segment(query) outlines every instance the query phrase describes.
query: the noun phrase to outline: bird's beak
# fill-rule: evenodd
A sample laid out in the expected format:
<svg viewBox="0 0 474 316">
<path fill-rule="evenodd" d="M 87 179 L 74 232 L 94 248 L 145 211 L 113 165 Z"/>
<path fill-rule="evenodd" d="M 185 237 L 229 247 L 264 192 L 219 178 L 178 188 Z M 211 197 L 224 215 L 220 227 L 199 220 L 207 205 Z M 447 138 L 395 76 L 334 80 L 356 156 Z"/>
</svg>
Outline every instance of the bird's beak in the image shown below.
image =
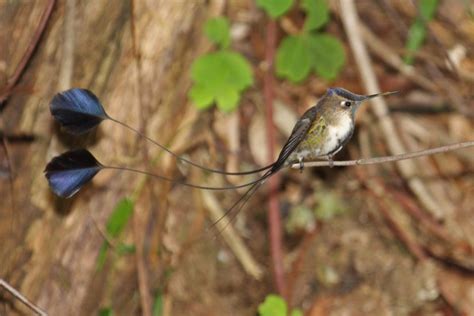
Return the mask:
<svg viewBox="0 0 474 316">
<path fill-rule="evenodd" d="M 366 100 L 381 96 L 385 96 L 395 94 L 399 92 L 400 91 L 392 91 L 390 92 L 385 92 L 369 95 L 364 96 L 364 100 Z"/>
<path fill-rule="evenodd" d="M 398 93 L 398 91 L 392 91 L 390 92 L 385 92 L 369 95 L 358 95 L 358 99 L 356 103 L 356 106 L 351 108 L 354 114 L 363 102 L 364 104 L 364 101 L 377 97 L 381 96 L 385 96 L 393 94 Z"/>
</svg>

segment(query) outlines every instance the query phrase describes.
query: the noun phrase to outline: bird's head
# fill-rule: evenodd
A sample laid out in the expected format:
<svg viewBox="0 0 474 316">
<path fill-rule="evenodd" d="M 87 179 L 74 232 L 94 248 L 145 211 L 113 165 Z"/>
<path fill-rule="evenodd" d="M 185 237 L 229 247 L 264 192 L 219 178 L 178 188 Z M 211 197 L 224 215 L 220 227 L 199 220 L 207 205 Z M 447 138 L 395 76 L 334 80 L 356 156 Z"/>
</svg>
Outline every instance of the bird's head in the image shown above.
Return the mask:
<svg viewBox="0 0 474 316">
<path fill-rule="evenodd" d="M 363 102 L 369 99 L 380 96 L 388 95 L 392 94 L 397 93 L 397 91 L 389 92 L 385 92 L 376 94 L 368 95 L 359 95 L 342 88 L 329 88 L 326 93 L 323 103 L 329 106 L 332 111 L 339 112 L 339 114 L 350 114 L 353 119 L 357 110 Z"/>
</svg>

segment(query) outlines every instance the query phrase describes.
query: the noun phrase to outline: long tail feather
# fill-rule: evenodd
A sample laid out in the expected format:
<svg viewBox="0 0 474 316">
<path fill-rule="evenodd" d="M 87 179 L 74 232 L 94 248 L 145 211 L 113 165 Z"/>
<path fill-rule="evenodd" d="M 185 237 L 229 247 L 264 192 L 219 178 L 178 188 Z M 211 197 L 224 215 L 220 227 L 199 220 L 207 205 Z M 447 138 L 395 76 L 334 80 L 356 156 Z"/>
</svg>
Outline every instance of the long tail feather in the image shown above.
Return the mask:
<svg viewBox="0 0 474 316">
<path fill-rule="evenodd" d="M 178 155 L 156 141 L 134 128 L 118 120 L 113 118 L 106 113 L 98 97 L 92 92 L 88 90 L 79 88 L 74 88 L 58 93 L 54 96 L 50 104 L 50 110 L 52 115 L 67 132 L 76 135 L 81 135 L 91 130 L 99 125 L 104 120 L 110 120 L 136 133 L 147 140 L 178 159 L 193 166 L 206 171 L 225 175 L 236 176 L 253 174 L 267 170 L 274 165 L 269 165 L 258 169 L 242 172 L 229 172 L 217 169 L 209 168 L 193 162 Z"/>
<path fill-rule="evenodd" d="M 104 166 L 103 169 L 114 169 L 118 170 L 127 171 L 143 174 L 154 178 L 172 183 L 189 187 L 199 189 L 215 191 L 222 191 L 241 188 L 253 185 L 263 180 L 262 178 L 249 182 L 243 184 L 223 187 L 216 187 L 206 186 L 189 183 L 179 180 L 170 178 L 156 174 L 141 170 L 126 167 Z"/>
<path fill-rule="evenodd" d="M 277 168 L 273 168 L 269 170 L 262 176 L 258 179 L 254 181 L 250 188 L 229 208 L 226 211 L 222 216 L 209 227 L 209 229 L 213 229 L 217 224 L 232 213 L 235 213 L 231 217 L 229 222 L 232 222 L 233 220 L 261 185 L 270 177 L 278 171 L 281 167 Z"/>
<path fill-rule="evenodd" d="M 143 174 L 161 180 L 176 184 L 198 189 L 220 191 L 240 188 L 250 186 L 262 180 L 262 178 L 246 183 L 238 185 L 221 187 L 216 187 L 200 185 L 185 182 L 181 180 L 174 179 L 142 170 L 125 167 L 109 166 L 102 165 L 88 150 L 82 149 L 66 152 L 54 158 L 46 165 L 45 175 L 52 190 L 60 197 L 68 198 L 72 196 L 76 193 L 98 173 L 101 169 L 112 169 L 133 172 Z"/>
<path fill-rule="evenodd" d="M 236 176 L 254 174 L 263 171 L 267 170 L 273 167 L 273 163 L 269 165 L 256 169 L 248 171 L 240 172 L 229 172 L 218 169 L 209 168 L 196 163 L 192 161 L 180 156 L 169 149 L 163 145 L 152 139 L 143 133 L 132 127 L 124 123 L 113 118 L 109 117 L 109 119 L 118 124 L 132 131 L 145 139 L 173 156 L 177 159 L 205 171 L 226 175 Z"/>
</svg>

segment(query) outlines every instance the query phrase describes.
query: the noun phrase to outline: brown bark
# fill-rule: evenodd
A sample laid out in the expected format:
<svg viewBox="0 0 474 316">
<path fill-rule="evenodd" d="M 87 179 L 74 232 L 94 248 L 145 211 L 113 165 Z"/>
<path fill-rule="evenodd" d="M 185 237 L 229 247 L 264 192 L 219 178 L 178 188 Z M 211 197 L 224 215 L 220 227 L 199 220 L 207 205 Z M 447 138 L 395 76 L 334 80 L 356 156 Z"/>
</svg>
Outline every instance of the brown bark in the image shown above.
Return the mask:
<svg viewBox="0 0 474 316">
<path fill-rule="evenodd" d="M 72 200 L 58 201 L 52 196 L 42 173 L 45 163 L 53 156 L 69 148 L 87 145 L 100 161 L 113 165 L 122 164 L 118 157 L 129 157 L 127 162 L 136 165 L 142 163 L 133 157 L 138 154 L 136 137 L 110 122 L 105 122 L 93 138 L 77 140 L 63 135 L 54 124 L 48 109 L 48 100 L 70 80 L 72 86 L 90 88 L 101 98 L 108 113 L 130 125 L 139 126 L 141 108 L 136 104 L 135 73 L 130 30 L 130 10 L 129 1 L 79 1 L 75 7 L 75 20 L 70 39 L 64 30 L 65 2 L 60 1 L 54 10 L 41 43 L 2 114 L 2 127 L 5 131 L 32 133 L 37 136 L 37 141 L 29 145 L 10 145 L 15 179 L 15 210 L 11 210 L 3 198 L 0 207 L 0 259 L 0 276 L 16 287 L 23 294 L 52 315 L 84 315 L 96 313 L 98 308 L 108 304 L 101 299 L 110 296 L 110 291 L 118 291 L 115 296 L 129 299 L 137 288 L 135 271 L 116 271 L 116 282 L 125 282 L 121 287 L 106 288 L 103 275 L 96 273 L 96 259 L 104 239 L 95 225 L 103 226 L 118 200 L 135 190 L 139 178 L 134 175 L 108 171 L 98 175 L 93 184 Z M 142 104 L 146 109 L 149 134 L 155 135 L 159 129 L 159 139 L 165 143 L 173 137 L 171 126 L 177 125 L 192 108 L 188 107 L 184 92 L 189 84 L 190 63 L 197 53 L 194 25 L 204 18 L 203 1 L 139 1 L 135 18 L 142 65 Z M 2 35 L 0 46 L 4 75 L 0 76 L 0 85 L 4 85 L 34 31 L 46 1 L 5 2 L 0 5 L 1 22 Z M 121 301 L 117 299 L 115 311 L 126 314 L 139 312 L 139 300 Z M 61 66 L 69 64 L 65 59 L 73 60 L 72 78 L 61 77 Z M 1 197 L 9 197 L 8 178 L 2 178 L 0 184 Z M 150 216 L 150 202 L 139 203 L 140 211 Z M 73 37 L 73 55 L 67 55 L 66 44 L 70 45 Z"/>
</svg>

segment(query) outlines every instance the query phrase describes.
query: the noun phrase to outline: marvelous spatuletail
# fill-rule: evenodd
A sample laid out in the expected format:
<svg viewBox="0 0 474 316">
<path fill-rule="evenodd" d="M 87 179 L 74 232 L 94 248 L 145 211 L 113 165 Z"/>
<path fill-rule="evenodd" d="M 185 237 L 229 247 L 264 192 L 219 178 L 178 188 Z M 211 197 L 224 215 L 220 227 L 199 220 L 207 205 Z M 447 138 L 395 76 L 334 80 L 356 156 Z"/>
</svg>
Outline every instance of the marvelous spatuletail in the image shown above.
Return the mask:
<svg viewBox="0 0 474 316">
<path fill-rule="evenodd" d="M 370 95 L 358 95 L 342 88 L 330 88 L 317 104 L 306 111 L 296 124 L 289 138 L 283 147 L 276 161 L 269 165 L 255 170 L 240 172 L 228 172 L 203 166 L 179 156 L 167 148 L 130 126 L 109 116 L 105 111 L 98 98 L 91 91 L 75 88 L 57 94 L 52 100 L 50 109 L 53 116 L 66 131 L 76 135 L 85 133 L 96 127 L 104 120 L 110 120 L 140 135 L 150 142 L 164 150 L 180 161 L 209 172 L 227 175 L 246 175 L 266 171 L 257 180 L 239 185 L 226 187 L 211 187 L 192 184 L 139 170 L 126 167 L 108 166 L 101 164 L 89 151 L 82 149 L 67 152 L 54 158 L 46 167 L 45 174 L 51 188 L 58 196 L 67 198 L 73 196 L 81 187 L 92 179 L 102 169 L 115 169 L 146 174 L 159 179 L 204 190 L 226 190 L 251 186 L 227 211 L 226 215 L 234 211 L 238 212 L 258 188 L 270 177 L 281 169 L 295 163 L 299 163 L 302 170 L 305 161 L 320 159 L 328 159 L 332 161 L 334 155 L 341 150 L 350 139 L 353 133 L 355 125 L 355 114 L 357 110 L 364 101 L 379 96 L 392 94 L 397 92 L 389 92 Z"/>
</svg>

